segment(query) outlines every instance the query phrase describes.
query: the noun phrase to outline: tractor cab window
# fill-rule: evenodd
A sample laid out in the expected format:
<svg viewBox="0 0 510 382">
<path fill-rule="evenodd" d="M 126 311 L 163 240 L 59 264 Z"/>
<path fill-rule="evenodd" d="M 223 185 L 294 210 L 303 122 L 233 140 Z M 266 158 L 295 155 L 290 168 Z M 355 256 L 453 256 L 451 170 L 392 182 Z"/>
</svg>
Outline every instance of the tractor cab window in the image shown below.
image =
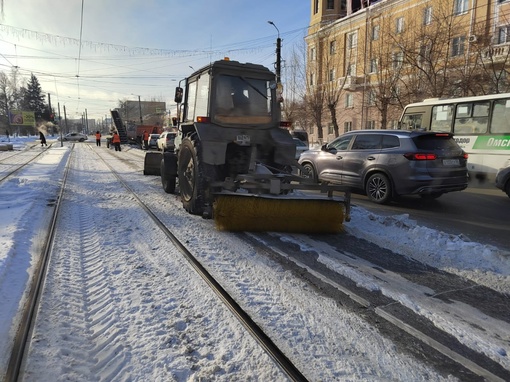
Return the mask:
<svg viewBox="0 0 510 382">
<path fill-rule="evenodd" d="M 204 73 L 194 81 L 189 83 L 188 88 L 188 98 L 187 103 L 188 107 L 186 120 L 191 121 L 195 121 L 197 116 L 208 116 L 208 110 L 209 78 L 209 74 Z"/>
<path fill-rule="evenodd" d="M 214 100 L 216 121 L 222 123 L 271 123 L 271 91 L 269 81 L 238 76 L 221 75 L 216 78 L 215 86 L 216 88 Z"/>
</svg>

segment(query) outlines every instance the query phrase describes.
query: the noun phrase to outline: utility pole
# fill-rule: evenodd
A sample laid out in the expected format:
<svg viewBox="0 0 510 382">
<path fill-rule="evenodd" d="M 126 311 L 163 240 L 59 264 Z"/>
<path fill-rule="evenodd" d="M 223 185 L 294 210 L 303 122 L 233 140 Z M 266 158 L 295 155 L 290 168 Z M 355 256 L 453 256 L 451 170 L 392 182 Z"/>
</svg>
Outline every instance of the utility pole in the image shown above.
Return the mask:
<svg viewBox="0 0 510 382">
<path fill-rule="evenodd" d="M 58 123 L 60 135 L 61 147 L 63 147 L 63 135 L 61 123 L 60 103 L 58 101 Z M 65 109 L 65 106 L 64 107 Z"/>
<path fill-rule="evenodd" d="M 276 61 L 275 65 L 276 73 L 276 78 L 277 84 L 281 84 L 281 41 L 279 29 L 276 26 L 273 21 L 268 21 L 268 23 L 274 26 L 277 31 L 278 35 L 277 34 L 276 53 Z"/>
<path fill-rule="evenodd" d="M 88 113 L 86 108 L 85 111 L 85 120 L 86 130 L 87 136 L 90 132 L 89 133 L 88 119 Z"/>
<path fill-rule="evenodd" d="M 142 112 L 141 103 L 140 96 L 138 96 L 139 110 L 140 120 L 140 124 L 143 125 Z"/>
</svg>

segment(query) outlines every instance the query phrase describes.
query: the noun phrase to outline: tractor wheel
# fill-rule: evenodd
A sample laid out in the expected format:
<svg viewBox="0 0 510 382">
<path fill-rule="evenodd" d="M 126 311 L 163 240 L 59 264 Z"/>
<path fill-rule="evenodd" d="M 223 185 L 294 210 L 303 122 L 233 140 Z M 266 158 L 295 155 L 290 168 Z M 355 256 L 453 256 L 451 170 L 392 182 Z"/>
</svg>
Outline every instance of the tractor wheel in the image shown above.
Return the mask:
<svg viewBox="0 0 510 382">
<path fill-rule="evenodd" d="M 204 166 L 201 162 L 201 146 L 199 141 L 194 141 L 187 137 L 182 140 L 179 152 L 178 167 L 178 174 L 181 199 L 183 206 L 189 213 L 197 215 L 203 215 L 205 204 L 206 206 L 206 184 L 204 176 Z"/>
<path fill-rule="evenodd" d="M 504 192 L 508 195 L 506 196 L 510 197 L 510 180 L 509 178 L 506 182 L 504 189 Z"/>
<path fill-rule="evenodd" d="M 176 165 L 175 161 L 170 162 L 170 161 L 165 162 L 164 157 L 161 161 L 160 169 L 162 185 L 163 189 L 166 193 L 173 194 L 175 191 L 176 186 L 176 182 L 175 169 Z"/>
</svg>

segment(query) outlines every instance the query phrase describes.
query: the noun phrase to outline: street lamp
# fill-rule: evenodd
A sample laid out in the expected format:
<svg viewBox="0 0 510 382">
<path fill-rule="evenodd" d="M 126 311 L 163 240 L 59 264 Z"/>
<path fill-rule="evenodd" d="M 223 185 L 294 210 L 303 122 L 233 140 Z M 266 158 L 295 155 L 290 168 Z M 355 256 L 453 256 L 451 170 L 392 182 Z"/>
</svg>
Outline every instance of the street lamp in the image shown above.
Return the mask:
<svg viewBox="0 0 510 382">
<path fill-rule="evenodd" d="M 281 75 L 281 41 L 279 29 L 277 27 L 272 21 L 268 21 L 268 23 L 274 26 L 277 31 L 276 62 L 275 66 L 276 72 L 276 78 L 277 84 L 280 84 L 281 80 L 280 81 Z"/>
<path fill-rule="evenodd" d="M 140 124 L 141 125 L 143 125 L 142 111 L 140 95 L 138 95 L 139 112 Z M 132 93 L 130 93 L 133 95 L 136 95 Z"/>
</svg>

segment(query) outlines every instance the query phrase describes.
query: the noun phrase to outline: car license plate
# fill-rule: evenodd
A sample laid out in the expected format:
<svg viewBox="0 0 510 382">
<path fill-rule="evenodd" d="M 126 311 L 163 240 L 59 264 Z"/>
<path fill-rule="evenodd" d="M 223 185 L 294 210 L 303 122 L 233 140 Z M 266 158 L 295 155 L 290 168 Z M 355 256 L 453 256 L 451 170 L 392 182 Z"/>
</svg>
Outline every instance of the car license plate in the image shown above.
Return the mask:
<svg viewBox="0 0 510 382">
<path fill-rule="evenodd" d="M 460 164 L 459 159 L 443 159 L 443 165 L 448 166 L 459 166 Z"/>
<path fill-rule="evenodd" d="M 250 136 L 248 135 L 237 135 L 236 138 L 236 143 L 242 146 L 249 146 L 250 144 Z"/>
</svg>

